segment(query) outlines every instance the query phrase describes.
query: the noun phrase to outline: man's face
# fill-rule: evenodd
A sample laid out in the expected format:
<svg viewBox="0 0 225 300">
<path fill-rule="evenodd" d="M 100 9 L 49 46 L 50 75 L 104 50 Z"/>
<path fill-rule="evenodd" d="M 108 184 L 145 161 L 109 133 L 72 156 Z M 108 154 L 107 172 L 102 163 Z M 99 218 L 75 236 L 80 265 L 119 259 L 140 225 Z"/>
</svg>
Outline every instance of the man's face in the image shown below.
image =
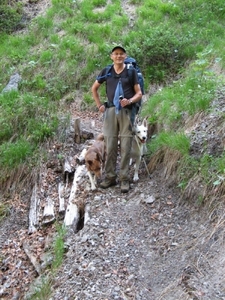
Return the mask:
<svg viewBox="0 0 225 300">
<path fill-rule="evenodd" d="M 111 54 L 111 59 L 112 59 L 114 63 L 123 63 L 126 57 L 126 53 L 123 52 L 123 50 L 118 48 L 119 49 L 115 49 Z"/>
</svg>

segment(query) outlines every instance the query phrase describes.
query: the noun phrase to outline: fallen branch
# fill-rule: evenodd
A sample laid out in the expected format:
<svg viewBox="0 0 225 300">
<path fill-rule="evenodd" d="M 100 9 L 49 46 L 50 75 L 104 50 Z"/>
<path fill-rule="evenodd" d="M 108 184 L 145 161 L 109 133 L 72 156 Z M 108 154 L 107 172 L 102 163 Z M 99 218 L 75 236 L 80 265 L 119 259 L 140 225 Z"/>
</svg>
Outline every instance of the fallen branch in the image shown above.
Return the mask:
<svg viewBox="0 0 225 300">
<path fill-rule="evenodd" d="M 36 228 L 36 227 L 38 224 L 38 211 L 37 213 L 38 208 L 37 208 L 39 204 L 39 199 L 37 197 L 37 184 L 35 183 L 32 193 L 31 199 L 30 202 L 29 220 L 29 224 L 28 233 L 31 234 L 38 230 Z"/>
<path fill-rule="evenodd" d="M 80 125 L 80 118 L 76 118 L 78 119 L 75 119 L 74 124 L 74 128 L 75 134 L 74 139 L 75 143 L 80 144 L 81 140 L 81 136 Z"/>
<path fill-rule="evenodd" d="M 44 208 L 43 217 L 43 223 L 46 224 L 52 223 L 55 219 L 54 209 L 54 205 L 52 200 L 49 196 L 47 199 L 47 203 Z"/>
<path fill-rule="evenodd" d="M 61 216 L 63 215 L 64 217 L 65 211 L 65 207 L 64 192 L 64 186 L 62 182 L 60 182 L 58 186 L 59 203 L 59 215 Z"/>
<path fill-rule="evenodd" d="M 76 193 L 78 189 L 78 183 L 81 183 L 81 180 L 86 171 L 86 169 L 85 165 L 79 165 L 75 173 L 73 182 L 67 207 L 65 216 L 64 221 L 65 226 L 68 226 L 73 225 L 76 227 L 79 220 L 79 209 L 75 201 Z"/>
<path fill-rule="evenodd" d="M 81 165 L 85 163 L 85 155 L 87 151 L 87 148 L 84 148 L 80 154 L 79 156 L 76 156 L 76 160 L 77 164 Z"/>
<path fill-rule="evenodd" d="M 74 174 L 75 170 L 75 168 L 72 161 L 72 158 L 66 158 L 64 163 L 63 170 L 64 177 L 64 181 L 66 181 L 66 189 L 68 184 L 68 183 L 71 176 L 72 175 Z"/>
</svg>

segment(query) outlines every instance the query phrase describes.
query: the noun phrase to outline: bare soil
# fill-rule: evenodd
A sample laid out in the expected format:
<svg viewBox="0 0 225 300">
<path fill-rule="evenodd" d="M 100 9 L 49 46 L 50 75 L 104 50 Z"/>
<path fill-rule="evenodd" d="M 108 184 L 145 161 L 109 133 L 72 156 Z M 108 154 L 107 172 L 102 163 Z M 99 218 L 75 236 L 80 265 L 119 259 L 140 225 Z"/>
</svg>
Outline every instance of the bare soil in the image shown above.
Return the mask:
<svg viewBox="0 0 225 300">
<path fill-rule="evenodd" d="M 79 228 L 70 227 L 65 238 L 66 253 L 63 263 L 54 276 L 51 289 L 51 297 L 41 299 L 86 300 L 90 299 L 103 300 L 129 300 L 208 300 L 225 299 L 225 278 L 224 273 L 225 263 L 224 230 L 225 218 L 224 195 L 221 195 L 221 202 L 197 204 L 194 197 L 183 198 L 181 192 L 170 178 L 165 177 L 166 166 L 160 163 L 149 176 L 143 160 L 139 173 L 140 180 L 136 183 L 131 183 L 131 189 L 128 194 L 121 194 L 119 185 L 105 190 L 99 189 L 93 193 L 90 189 L 88 177 L 79 197 L 85 204 L 87 223 L 83 225 L 82 218 Z M 34 288 L 48 273 L 48 264 L 46 258 L 56 232 L 56 223 L 63 224 L 56 211 L 56 222 L 45 226 L 41 225 L 35 233 L 28 234 L 31 191 L 30 182 L 26 182 L 28 187 L 6 199 L 10 207 L 7 215 L 1 223 L 0 232 L 0 299 L 30 299 Z M 61 153 L 65 157 L 75 157 L 83 148 L 83 144 L 78 145 L 74 143 L 74 134 L 72 125 L 75 118 L 80 117 L 82 126 L 92 131 L 94 136 L 102 130 L 102 116 L 97 112 L 81 112 L 75 101 L 71 106 L 71 127 L 67 129 L 65 141 L 57 140 L 48 147 L 49 157 L 48 162 L 44 164 L 38 177 L 39 196 L 42 209 L 48 195 L 58 201 L 57 187 L 60 181 L 65 182 Z M 221 90 L 212 104 L 211 112 L 206 115 L 200 115 L 193 125 L 187 124 L 187 134 L 190 134 L 192 142 L 192 155 L 199 155 L 203 146 L 212 155 L 218 155 L 224 150 L 225 140 L 224 126 L 225 92 Z M 27 246 L 35 259 L 41 267 L 40 275 L 25 250 Z M 68 181 L 68 194 L 71 188 L 72 180 Z M 202 189 L 197 181 L 196 192 Z M 147 165 L 150 159 L 146 157 Z M 48 263 L 51 264 L 51 256 Z"/>
</svg>

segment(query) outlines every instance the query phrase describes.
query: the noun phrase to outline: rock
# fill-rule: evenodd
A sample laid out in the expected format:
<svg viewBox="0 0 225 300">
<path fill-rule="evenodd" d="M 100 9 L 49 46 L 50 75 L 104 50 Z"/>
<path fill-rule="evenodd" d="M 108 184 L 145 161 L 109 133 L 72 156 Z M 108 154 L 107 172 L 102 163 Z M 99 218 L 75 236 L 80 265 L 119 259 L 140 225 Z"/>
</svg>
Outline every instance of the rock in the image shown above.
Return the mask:
<svg viewBox="0 0 225 300">
<path fill-rule="evenodd" d="M 22 78 L 21 77 L 18 73 L 14 73 L 16 74 L 13 74 L 10 78 L 9 82 L 5 88 L 3 89 L 2 93 L 8 92 L 14 90 L 18 90 L 18 85 Z"/>
</svg>

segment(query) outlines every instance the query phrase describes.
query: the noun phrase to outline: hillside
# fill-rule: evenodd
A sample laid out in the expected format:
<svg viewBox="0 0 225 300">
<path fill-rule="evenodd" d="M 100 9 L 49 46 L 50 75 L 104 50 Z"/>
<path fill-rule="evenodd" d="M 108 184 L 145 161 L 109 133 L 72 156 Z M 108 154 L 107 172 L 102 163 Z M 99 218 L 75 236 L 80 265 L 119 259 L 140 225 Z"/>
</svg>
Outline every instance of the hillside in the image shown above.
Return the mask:
<svg viewBox="0 0 225 300">
<path fill-rule="evenodd" d="M 219 183 L 210 190 L 200 176 L 193 177 L 186 189 L 180 189 L 175 165 L 180 158 L 176 153 L 168 151 L 145 157 L 150 176 L 147 172 L 143 160 L 139 171 L 140 179 L 137 183 L 131 183 L 131 191 L 126 195 L 121 194 L 118 186 L 104 190 L 98 189 L 94 193 L 90 189 L 88 177 L 84 176 L 78 202 L 83 204 L 79 227 L 69 226 L 63 240 L 63 249 L 64 253 L 62 263 L 53 247 L 56 237 L 61 234 L 63 219 L 59 214 L 58 193 L 59 182 L 65 187 L 65 203 L 68 204 L 74 177 L 65 179 L 64 158 L 72 159 L 76 175 L 78 164 L 75 159 L 89 142 L 88 138 L 80 144 L 74 142 L 74 121 L 79 117 L 83 129 L 95 136 L 102 130 L 102 115 L 94 109 L 85 110 L 80 96 L 84 91 L 77 91 L 72 101 L 66 97 L 60 102 L 69 114 L 69 120 L 66 127 L 59 128 L 58 134 L 43 146 L 48 154 L 41 164 L 30 173 L 26 173 L 26 167 L 15 179 L 17 184 L 13 184 L 14 176 L 10 181 L 11 185 L 7 188 L 8 194 L 3 196 L 9 210 L 1 222 L 0 233 L 0 284 L 0 298 L 4 300 L 13 299 L 92 299 L 101 300 L 105 299 L 166 300 L 208 300 L 225 299 L 225 286 L 224 269 L 225 265 L 224 230 L 225 213 L 224 191 Z M 186 134 L 190 139 L 190 152 L 193 157 L 200 157 L 204 151 L 211 157 L 216 157 L 224 153 L 225 143 L 225 89 L 220 86 L 210 104 L 210 109 L 186 118 L 183 127 Z M 31 233 L 29 216 L 34 183 L 37 184 L 37 197 L 39 204 L 38 223 L 37 230 Z M 44 1 L 27 2 L 26 9 L 27 16 L 32 18 L 45 12 L 51 3 Z M 44 208 L 49 197 L 55 204 L 55 222 L 44 222 Z M 127 1 L 122 1 L 132 26 L 135 16 L 135 6 Z M 153 141 L 162 124 L 153 125 L 149 122 L 149 144 Z M 145 97 L 148 99 L 163 87 L 155 83 L 150 85 Z M 217 76 L 223 76 L 223 70 L 217 70 Z M 87 223 L 82 223 L 86 212 Z M 220 182 L 224 183 L 224 178 L 220 178 Z M 68 118 L 62 114 L 61 118 Z"/>
</svg>

